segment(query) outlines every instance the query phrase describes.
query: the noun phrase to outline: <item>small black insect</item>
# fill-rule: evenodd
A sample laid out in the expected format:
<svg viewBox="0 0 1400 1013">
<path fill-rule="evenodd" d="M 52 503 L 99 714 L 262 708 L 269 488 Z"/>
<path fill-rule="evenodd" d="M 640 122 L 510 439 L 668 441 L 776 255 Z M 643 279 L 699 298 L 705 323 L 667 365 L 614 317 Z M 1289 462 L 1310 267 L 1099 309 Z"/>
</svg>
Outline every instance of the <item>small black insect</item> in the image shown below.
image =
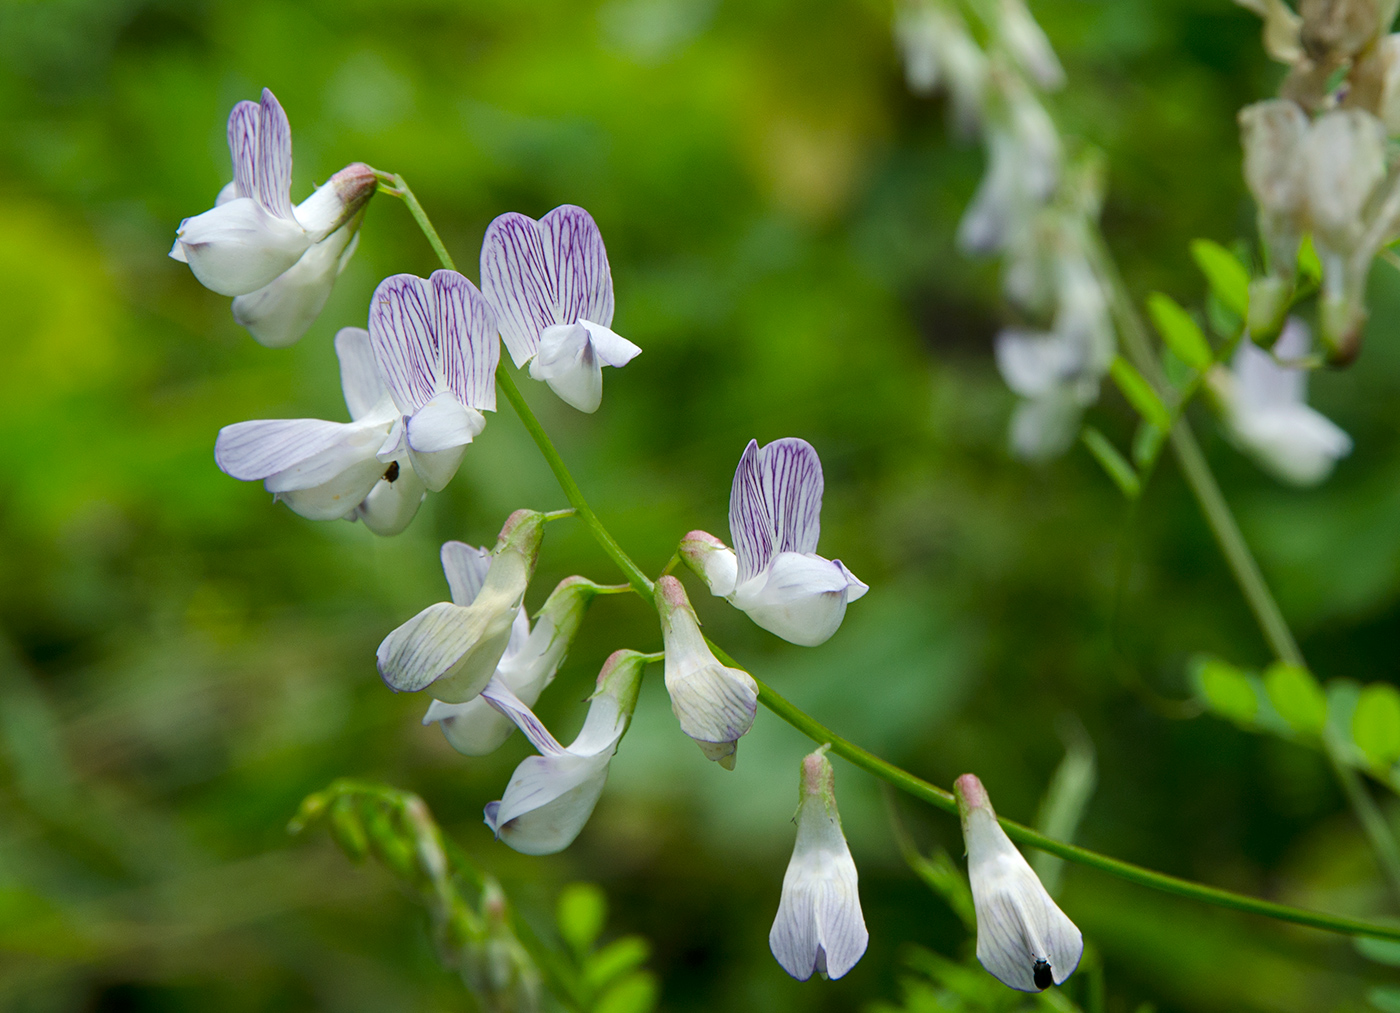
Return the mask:
<svg viewBox="0 0 1400 1013">
<path fill-rule="evenodd" d="M 1049 963 L 1043 959 L 1036 959 L 1033 965 L 1033 980 L 1036 987 L 1041 990 L 1048 988 L 1053 982 L 1052 970 Z"/>
<path fill-rule="evenodd" d="M 393 460 L 382 477 L 386 482 L 393 483 L 399 477 L 400 471 L 400 467 L 399 462 Z"/>
</svg>

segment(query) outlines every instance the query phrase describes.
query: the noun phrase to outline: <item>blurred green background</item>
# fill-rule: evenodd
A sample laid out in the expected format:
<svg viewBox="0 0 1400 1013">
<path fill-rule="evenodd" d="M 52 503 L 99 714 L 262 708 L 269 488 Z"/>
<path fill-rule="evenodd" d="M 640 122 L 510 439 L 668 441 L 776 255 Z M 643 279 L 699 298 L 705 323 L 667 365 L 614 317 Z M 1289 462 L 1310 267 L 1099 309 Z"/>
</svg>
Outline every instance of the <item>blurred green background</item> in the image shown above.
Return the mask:
<svg viewBox="0 0 1400 1013">
<path fill-rule="evenodd" d="M 28 1011 L 471 1009 L 459 982 L 436 963 L 422 914 L 377 866 L 351 866 L 323 835 L 292 841 L 284 828 L 302 796 L 345 774 L 419 791 L 466 852 L 500 877 L 526 918 L 544 925 L 563 883 L 599 881 L 612 900 L 611 932 L 646 935 L 666 1010 L 851 1010 L 899 996 L 904 942 L 958 955 L 970 942 L 956 918 L 900 862 L 875 782 L 838 760 L 838 793 L 872 936 L 868 956 L 841 982 L 795 984 L 768 955 L 767 935 L 792 841 L 798 759 L 811 745 L 765 711 L 726 774 L 677 731 L 659 678 L 650 677 L 601 804 L 579 841 L 561 856 L 532 860 L 493 842 L 479 815 L 529 749 L 518 735 L 490 758 L 463 759 L 418 720 L 428 701 L 387 692 L 374 671 L 374 646 L 392 626 L 445 595 L 436 546 L 451 537 L 489 545 L 508 511 L 565 502 L 504 403 L 447 492 L 431 497 L 407 534 L 379 541 L 357 525 L 307 522 L 216 470 L 211 449 L 219 426 L 253 417 L 344 417 L 330 336 L 365 319 L 371 289 L 386 273 L 433 270 L 432 253 L 398 201 L 375 198 L 358 252 L 312 333 L 288 351 L 261 349 L 167 251 L 179 219 L 205 209 L 230 174 L 223 126 L 232 103 L 272 87 L 294 128 L 295 199 L 353 159 L 406 176 L 471 277 L 484 227 L 497 213 L 582 203 L 602 226 L 617 286 L 616 329 L 646 350 L 627 370 L 609 372 L 603 410 L 583 417 L 531 383 L 528 394 L 602 516 L 653 573 L 693 526 L 725 535 L 730 475 L 746 440 L 802 435 L 821 451 L 827 482 L 822 546 L 873 587 L 829 645 L 811 651 L 782 644 L 691 585 L 710 633 L 776 688 L 848 737 L 941 784 L 975 770 L 1004 815 L 1029 821 L 1062 752 L 1056 720 L 1076 714 L 1098 747 L 1100 778 L 1079 841 L 1154 868 L 1282 900 L 1362 915 L 1393 913 L 1351 814 L 1317 754 L 1207 718 L 1167 719 L 1124 686 L 1141 679 L 1168 696 L 1187 696 L 1186 659 L 1202 649 L 1256 667 L 1269 656 L 1189 496 L 1168 463 L 1154 481 L 1132 542 L 1119 648 L 1110 639 L 1124 503 L 1083 449 L 1043 469 L 1013 462 L 1004 446 L 1011 397 L 994 371 L 990 340 L 1002 320 L 995 265 L 961 259 L 951 239 L 983 166 L 979 148 L 951 140 L 942 106 L 906 93 L 885 0 L 310 0 L 306 1 L 0 0 L 0 628 L 0 1006 Z M 1108 155 L 1106 231 L 1136 294 L 1202 295 L 1186 242 L 1252 236 L 1233 114 L 1277 85 L 1252 15 L 1223 0 L 1045 0 L 1033 5 L 1070 72 L 1052 106 L 1065 129 Z M 1313 402 L 1356 438 L 1357 450 L 1319 492 L 1276 487 L 1200 421 L 1210 455 L 1318 675 L 1392 680 L 1400 612 L 1400 275 L 1383 265 L 1373 274 L 1370 340 L 1356 368 L 1315 378 Z M 1363 1009 L 1365 989 L 1400 974 L 1361 960 L 1347 941 L 1176 901 L 1070 867 L 1062 902 L 1104 956 L 1110 1011 Z M 625 595 L 599 601 L 540 714 L 567 741 L 601 660 L 616 647 L 658 648 L 650 613 Z M 530 606 L 564 575 L 616 576 L 580 526 L 551 524 Z M 917 840 L 961 852 L 955 820 L 905 804 Z M 1114 393 L 1090 417 L 1123 445 L 1134 418 Z"/>
</svg>

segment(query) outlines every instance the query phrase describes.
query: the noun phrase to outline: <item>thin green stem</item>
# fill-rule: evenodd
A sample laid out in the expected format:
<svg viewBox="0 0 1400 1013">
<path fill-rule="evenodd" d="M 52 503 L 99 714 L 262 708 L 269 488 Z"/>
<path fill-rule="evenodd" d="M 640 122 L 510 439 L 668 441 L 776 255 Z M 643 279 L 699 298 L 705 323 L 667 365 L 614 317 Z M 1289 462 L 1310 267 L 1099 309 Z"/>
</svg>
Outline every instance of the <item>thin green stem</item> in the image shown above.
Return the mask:
<svg viewBox="0 0 1400 1013">
<path fill-rule="evenodd" d="M 402 199 L 429 242 L 442 265 L 449 270 L 456 270 L 455 263 L 416 196 L 401 175 L 376 171 L 375 174 L 378 179 L 383 192 Z"/>
<path fill-rule="evenodd" d="M 1306 669 L 1306 661 L 1232 513 L 1183 412 L 1173 426 L 1169 437 L 1179 466 L 1264 637 L 1275 656 L 1284 663 Z M 1358 820 L 1394 897 L 1400 901 L 1400 845 L 1365 785 L 1326 736 L 1322 748 Z M 1153 349 L 1145 326 L 1101 235 L 1095 234 L 1091 245 L 1100 275 L 1109 282 L 1112 310 L 1128 356 L 1161 394 L 1171 389 Z"/>
<path fill-rule="evenodd" d="M 999 817 L 999 821 L 1013 841 L 1166 893 L 1238 911 L 1326 930 L 1400 940 L 1400 927 L 1384 926 L 1358 919 L 1334 916 L 1249 897 L 1146 869 L 1080 847 L 1055 840 L 1017 822 Z M 883 760 L 868 751 L 845 740 L 805 713 L 758 679 L 760 703 L 816 742 L 831 743 L 831 751 L 901 790 L 949 813 L 957 814 L 957 802 L 951 793 Z M 720 661 L 733 661 L 722 655 Z"/>
<path fill-rule="evenodd" d="M 1048 837 L 1017 822 L 998 817 L 1011 839 L 1071 861 L 1166 893 L 1230 909 L 1334 932 L 1400 941 L 1400 927 L 1330 915 L 1250 897 L 1156 872 Z M 831 744 L 831 751 L 885 782 L 946 812 L 957 814 L 957 805 L 953 794 L 916 776 L 835 734 L 757 678 L 759 700 L 767 709 L 818 744 Z M 601 547 L 619 566 L 634 589 L 655 607 L 652 582 L 619 545 L 596 516 L 552 442 L 502 363 L 497 370 L 497 381 L 549 465 L 566 496 Z M 408 204 L 436 249 L 441 244 L 415 199 Z M 716 657 L 725 664 L 741 668 L 732 657 L 711 642 Z M 452 263 L 445 250 L 438 251 L 445 266 Z M 403 195 L 408 202 L 411 192 L 402 184 Z"/>
<path fill-rule="evenodd" d="M 616 563 L 632 586 L 644 597 L 650 599 L 654 584 L 623 550 L 597 517 L 548 436 L 511 376 L 507 363 L 502 359 L 496 370 L 497 383 L 518 415 L 554 474 L 567 499 L 603 549 Z"/>
</svg>

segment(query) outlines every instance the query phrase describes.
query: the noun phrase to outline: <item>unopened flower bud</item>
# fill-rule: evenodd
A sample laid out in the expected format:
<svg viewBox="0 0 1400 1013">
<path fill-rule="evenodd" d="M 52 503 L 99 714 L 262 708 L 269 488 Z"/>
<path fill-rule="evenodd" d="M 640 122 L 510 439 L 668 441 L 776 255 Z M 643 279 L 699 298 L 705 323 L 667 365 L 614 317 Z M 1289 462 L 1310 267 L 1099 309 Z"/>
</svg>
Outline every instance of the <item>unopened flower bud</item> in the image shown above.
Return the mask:
<svg viewBox="0 0 1400 1013">
<path fill-rule="evenodd" d="M 296 208 L 297 219 L 308 232 L 323 238 L 338 229 L 356 215 L 376 192 L 378 181 L 373 169 L 362 163 L 352 163 L 333 175 Z"/>
<path fill-rule="evenodd" d="M 976 956 L 985 969 L 1009 987 L 1028 992 L 1042 991 L 1052 984 L 1062 984 L 1076 970 L 1084 948 L 1081 933 L 1049 896 L 1040 880 L 1000 826 L 983 785 L 974 774 L 966 774 L 957 779 L 955 788 L 968 857 L 968 870 L 977 921 Z"/>
<path fill-rule="evenodd" d="M 859 961 L 866 949 L 869 937 L 860 906 L 857 871 L 843 833 L 834 795 L 834 769 L 825 755 L 829 747 L 825 745 L 804 758 L 802 765 L 796 844 L 784 878 L 779 908 L 769 936 L 771 952 L 783 968 L 797 980 L 806 980 L 815 972 L 830 978 L 841 978 Z"/>
<path fill-rule="evenodd" d="M 694 530 L 684 536 L 679 547 L 680 556 L 690 569 L 704 580 L 712 595 L 725 598 L 734 592 L 737 575 L 737 558 L 733 550 L 715 536 L 700 530 Z"/>
<path fill-rule="evenodd" d="M 539 855 L 560 852 L 576 839 L 595 807 L 606 782 L 610 762 L 635 710 L 643 670 L 653 657 L 622 649 L 609 657 L 601 670 L 584 725 L 570 747 L 561 746 L 526 706 L 494 679 L 482 696 L 518 725 L 541 755 L 527 758 L 516 768 L 501 799 L 485 806 L 485 821 L 501 840 L 521 853 Z"/>
<path fill-rule="evenodd" d="M 674 712 L 684 732 L 696 741 L 705 755 L 727 769 L 733 769 L 738 740 L 751 728 L 757 709 L 757 684 L 747 672 L 722 665 L 715 657 L 700 632 L 698 621 L 679 580 L 664 575 L 656 584 L 655 599 L 660 616 L 665 648 L 665 681 Z"/>
</svg>

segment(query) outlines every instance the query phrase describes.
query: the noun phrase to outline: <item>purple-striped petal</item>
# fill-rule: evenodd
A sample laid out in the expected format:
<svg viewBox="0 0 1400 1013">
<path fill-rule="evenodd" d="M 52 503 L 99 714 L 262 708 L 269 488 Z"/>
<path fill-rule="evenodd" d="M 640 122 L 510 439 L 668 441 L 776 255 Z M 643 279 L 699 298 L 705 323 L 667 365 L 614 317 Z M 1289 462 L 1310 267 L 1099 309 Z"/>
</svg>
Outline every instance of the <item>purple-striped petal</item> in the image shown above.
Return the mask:
<svg viewBox="0 0 1400 1013">
<path fill-rule="evenodd" d="M 258 139 L 260 111 L 260 104 L 250 101 L 239 101 L 230 113 L 227 127 L 228 141 L 233 165 L 235 196 L 257 199 Z"/>
<path fill-rule="evenodd" d="M 761 449 L 759 454 L 764 493 L 773 519 L 776 552 L 815 553 L 820 533 L 820 514 L 824 483 L 820 460 L 814 448 L 804 440 L 797 438 L 779 439 Z"/>
<path fill-rule="evenodd" d="M 458 272 L 436 271 L 430 278 L 436 300 L 435 320 L 446 389 L 452 392 L 462 404 L 481 410 L 496 410 L 494 372 L 499 359 L 495 314 L 482 294 L 472 282 Z"/>
<path fill-rule="evenodd" d="M 605 246 L 595 221 L 585 209 L 572 205 L 562 205 L 545 215 L 538 223 L 555 280 L 557 322 L 570 324 L 584 319 L 609 328 L 614 312 L 613 286 Z"/>
<path fill-rule="evenodd" d="M 379 370 L 400 412 L 411 414 L 430 400 L 438 392 L 439 354 L 433 331 L 435 300 L 430 281 L 409 274 L 398 274 L 382 280 L 373 295 L 369 318 L 369 334 Z"/>
<path fill-rule="evenodd" d="M 614 307 L 612 282 L 605 247 L 596 224 L 585 209 L 565 204 L 548 213 L 538 222 L 518 213 L 503 214 L 489 225 L 483 244 L 481 263 L 482 290 L 497 313 L 501 334 L 517 366 L 521 366 L 536 353 L 541 332 L 549 326 L 586 320 L 608 327 L 612 321 Z"/>
<path fill-rule="evenodd" d="M 264 87 L 261 98 L 258 133 L 258 160 L 256 182 L 256 199 L 271 213 L 279 218 L 295 220 L 290 199 L 292 176 L 292 148 L 290 126 L 284 111 L 271 91 Z"/>
<path fill-rule="evenodd" d="M 824 487 L 820 461 L 813 447 L 804 440 L 787 437 L 761 448 L 752 440 L 741 458 L 731 491 L 730 526 L 738 563 L 738 585 L 763 571 L 778 552 L 814 553 L 819 538 L 821 500 Z"/>
<path fill-rule="evenodd" d="M 540 333 L 547 327 L 559 322 L 555 318 L 556 290 L 545 249 L 544 238 L 535 221 L 522 214 L 511 212 L 497 217 L 487 228 L 481 254 L 481 277 L 483 291 L 496 312 L 500 334 L 518 368 L 537 352 Z"/>
<path fill-rule="evenodd" d="M 543 725 L 526 704 L 520 701 L 504 682 L 494 674 L 481 693 L 481 697 L 517 725 L 535 748 L 544 756 L 559 756 L 567 751 Z"/>
<path fill-rule="evenodd" d="M 764 570 L 774 554 L 772 523 L 763 494 L 759 465 L 759 449 L 756 440 L 751 440 L 741 458 L 732 484 L 729 517 L 730 529 L 738 564 L 736 584 L 741 584 Z"/>
<path fill-rule="evenodd" d="M 263 480 L 302 463 L 342 442 L 349 427 L 345 424 L 311 419 L 255 420 L 223 427 L 216 440 L 215 457 L 219 468 L 234 478 L 246 481 Z"/>
<path fill-rule="evenodd" d="M 411 415 L 440 393 L 450 392 L 465 406 L 481 410 L 495 410 L 494 372 L 499 355 L 491 309 L 473 283 L 455 271 L 437 271 L 427 280 L 405 273 L 385 279 L 375 291 L 370 312 L 370 338 L 381 373 L 399 410 Z"/>
</svg>

